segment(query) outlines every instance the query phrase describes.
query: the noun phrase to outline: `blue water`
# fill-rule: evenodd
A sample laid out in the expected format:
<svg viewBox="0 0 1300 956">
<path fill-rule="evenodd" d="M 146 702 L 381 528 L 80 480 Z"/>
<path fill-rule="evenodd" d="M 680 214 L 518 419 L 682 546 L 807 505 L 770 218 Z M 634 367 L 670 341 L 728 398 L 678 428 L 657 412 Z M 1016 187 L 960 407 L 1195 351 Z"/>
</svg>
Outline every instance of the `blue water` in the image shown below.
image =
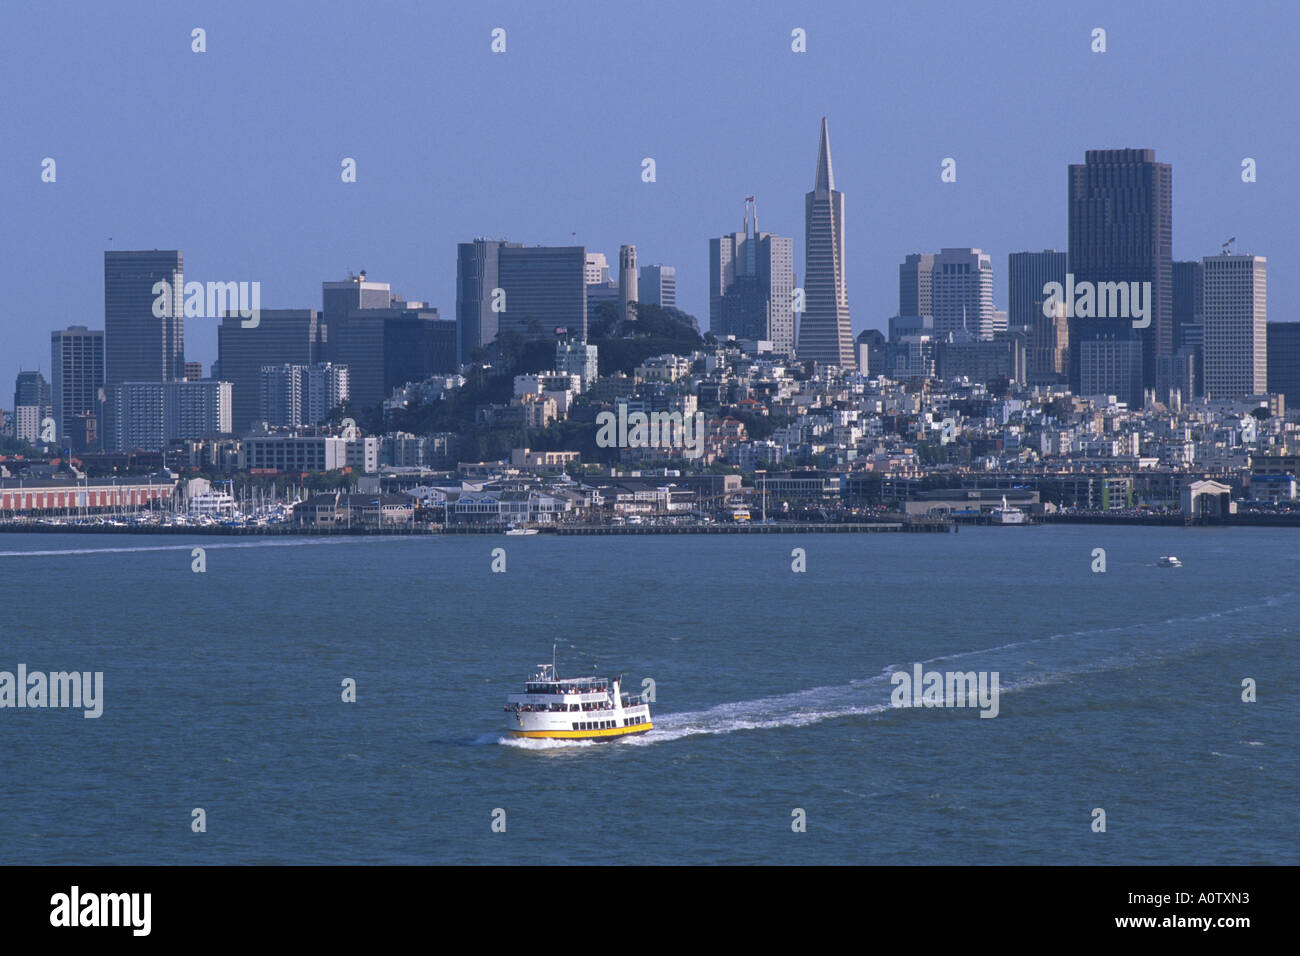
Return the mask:
<svg viewBox="0 0 1300 956">
<path fill-rule="evenodd" d="M 68 710 L 0 709 L 0 858 L 12 863 L 1139 863 L 1300 863 L 1300 765 L 1296 609 L 1300 591 L 1300 538 L 1288 530 L 1058 527 L 964 529 L 959 535 L 656 536 L 623 538 L 483 537 L 270 540 L 84 535 L 0 535 L 0 669 L 104 671 L 104 715 L 95 721 Z M 626 672 L 631 689 L 656 681 L 655 731 L 637 739 L 597 743 L 507 742 L 502 703 L 555 644 L 563 673 Z M 891 708 L 889 673 L 918 661 L 935 670 L 997 670 L 1002 691 L 997 719 L 966 709 Z M 191 572 L 191 546 L 206 548 L 206 573 Z M 341 702 L 341 680 L 357 680 L 357 703 Z M 1241 702 L 1241 680 L 1258 682 L 1258 702 Z M 807 573 L 792 573 L 792 548 L 806 549 Z M 491 572 L 492 548 L 506 549 L 507 572 Z M 194 807 L 206 810 L 207 832 L 190 832 Z M 1096 547 L 1106 548 L 1107 573 L 1090 571 Z M 1106 810 L 1107 832 L 1092 833 L 1093 808 Z M 1180 555 L 1182 570 L 1154 566 L 1163 553 Z M 793 809 L 806 812 L 806 832 L 791 831 Z M 494 809 L 505 810 L 506 833 L 492 832 Z"/>
</svg>

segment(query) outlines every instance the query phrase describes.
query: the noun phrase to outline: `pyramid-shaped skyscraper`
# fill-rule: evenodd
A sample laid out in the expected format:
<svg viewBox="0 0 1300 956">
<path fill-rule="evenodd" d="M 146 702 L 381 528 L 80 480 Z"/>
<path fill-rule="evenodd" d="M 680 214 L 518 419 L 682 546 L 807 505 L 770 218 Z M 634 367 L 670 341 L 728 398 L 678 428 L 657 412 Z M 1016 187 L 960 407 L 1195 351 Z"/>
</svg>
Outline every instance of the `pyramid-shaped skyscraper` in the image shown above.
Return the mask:
<svg viewBox="0 0 1300 956">
<path fill-rule="evenodd" d="M 814 189 L 805 196 L 805 245 L 806 261 L 804 278 L 805 306 L 799 328 L 797 354 L 799 358 L 851 369 L 856 368 L 844 270 L 844 194 L 835 190 L 830 154 L 827 119 L 822 117 L 821 130 Z"/>
</svg>

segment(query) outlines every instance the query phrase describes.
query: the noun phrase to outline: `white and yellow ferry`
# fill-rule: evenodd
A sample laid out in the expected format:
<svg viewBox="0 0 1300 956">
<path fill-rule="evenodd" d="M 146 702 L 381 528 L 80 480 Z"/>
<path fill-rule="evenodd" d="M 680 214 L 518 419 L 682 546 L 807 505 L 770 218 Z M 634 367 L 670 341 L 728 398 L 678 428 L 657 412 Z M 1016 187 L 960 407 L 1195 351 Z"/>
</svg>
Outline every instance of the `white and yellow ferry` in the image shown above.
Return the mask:
<svg viewBox="0 0 1300 956">
<path fill-rule="evenodd" d="M 648 705 L 641 695 L 631 696 L 621 691 L 621 680 L 601 677 L 559 679 L 554 663 L 539 665 L 538 671 L 526 682 L 524 693 L 509 695 L 505 708 L 508 714 L 507 729 L 513 736 L 526 738 L 605 739 L 644 733 L 653 728 Z"/>
</svg>

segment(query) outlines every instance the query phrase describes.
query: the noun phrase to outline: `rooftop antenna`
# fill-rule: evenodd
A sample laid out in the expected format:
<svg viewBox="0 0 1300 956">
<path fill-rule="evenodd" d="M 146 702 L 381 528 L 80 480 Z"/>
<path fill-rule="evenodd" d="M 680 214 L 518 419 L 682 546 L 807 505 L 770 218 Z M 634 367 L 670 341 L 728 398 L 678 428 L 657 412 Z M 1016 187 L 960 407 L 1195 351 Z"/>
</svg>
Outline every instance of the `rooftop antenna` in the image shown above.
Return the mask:
<svg viewBox="0 0 1300 956">
<path fill-rule="evenodd" d="M 1227 255 L 1231 254 L 1231 247 L 1235 242 L 1235 236 L 1230 238 L 1221 244 L 1221 255 Z"/>
</svg>

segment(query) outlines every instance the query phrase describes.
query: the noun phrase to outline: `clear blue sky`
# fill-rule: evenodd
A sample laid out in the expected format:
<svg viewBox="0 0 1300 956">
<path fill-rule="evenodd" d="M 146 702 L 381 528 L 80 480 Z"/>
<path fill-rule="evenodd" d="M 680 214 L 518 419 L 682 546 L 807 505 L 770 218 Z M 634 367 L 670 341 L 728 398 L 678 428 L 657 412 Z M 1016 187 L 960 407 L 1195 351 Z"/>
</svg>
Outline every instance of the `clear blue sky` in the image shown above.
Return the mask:
<svg viewBox="0 0 1300 956">
<path fill-rule="evenodd" d="M 1066 166 L 1092 147 L 1149 147 L 1173 167 L 1175 259 L 1214 254 L 1224 239 L 1269 258 L 1269 318 L 1297 320 L 1297 186 L 1300 14 L 1290 2 L 942 3 L 514 3 L 278 2 L 5 4 L 0 9 L 0 129 L 0 226 L 7 277 L 0 307 L 0 405 L 9 408 L 18 367 L 49 369 L 49 330 L 77 323 L 102 329 L 104 249 L 181 248 L 189 281 L 261 281 L 263 307 L 320 307 L 320 284 L 358 270 L 455 315 L 455 244 L 484 234 L 532 244 L 580 243 L 615 260 L 620 243 L 636 243 L 641 262 L 677 266 L 680 306 L 707 321 L 707 239 L 740 228 L 745 195 L 757 194 L 761 229 L 795 236 L 796 272 L 803 274 L 803 194 L 813 185 L 819 116 L 829 117 L 836 184 L 847 196 L 847 278 L 854 328 L 882 327 L 897 305 L 897 264 L 909 252 L 975 245 L 994 255 L 996 302 L 1005 307 L 1007 253 L 1066 246 Z M 215 321 L 187 319 L 187 358 L 209 364 L 215 356 Z M 1248 155 L 1258 162 L 1258 183 L 1242 184 L 1239 163 Z M 958 183 L 940 183 L 940 161 L 957 158 Z M 358 160 L 358 182 L 340 182 L 342 158 Z M 1107 29 L 1107 53 L 1090 52 L 1092 28 Z M 207 31 L 207 53 L 191 53 L 191 29 Z M 505 54 L 489 51 L 494 27 L 507 30 Z M 57 183 L 39 180 L 44 157 L 57 161 Z M 791 52 L 793 28 L 807 30 L 807 53 Z M 657 183 L 641 182 L 641 159 L 657 162 Z"/>
</svg>

